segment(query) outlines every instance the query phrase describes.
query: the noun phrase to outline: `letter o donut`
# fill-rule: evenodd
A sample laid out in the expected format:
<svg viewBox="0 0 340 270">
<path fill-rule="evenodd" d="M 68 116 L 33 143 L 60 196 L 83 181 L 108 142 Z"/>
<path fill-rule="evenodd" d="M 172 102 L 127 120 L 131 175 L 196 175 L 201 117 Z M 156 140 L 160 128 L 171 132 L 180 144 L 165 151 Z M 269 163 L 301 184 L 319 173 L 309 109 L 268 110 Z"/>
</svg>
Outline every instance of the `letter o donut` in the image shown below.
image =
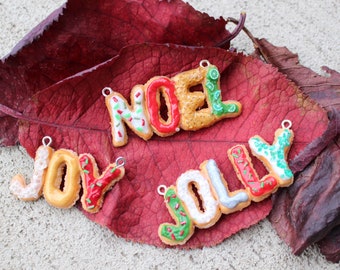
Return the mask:
<svg viewBox="0 0 340 270">
<path fill-rule="evenodd" d="M 59 149 L 52 155 L 47 172 L 43 191 L 46 201 L 51 205 L 58 208 L 68 208 L 72 207 L 79 198 L 80 184 L 80 170 L 79 159 L 76 153 L 70 150 L 63 149 Z M 61 182 L 62 182 L 63 170 L 66 165 L 66 174 L 64 180 L 64 187 L 62 191 L 60 188 Z"/>
<path fill-rule="evenodd" d="M 155 133 L 160 136 L 168 136 L 173 134 L 179 130 L 180 115 L 177 98 L 175 94 L 175 87 L 174 83 L 169 78 L 165 77 L 155 77 L 149 81 L 146 85 L 145 96 L 146 94 L 146 103 L 148 108 L 149 116 L 150 123 Z M 168 118 L 166 122 L 160 115 L 159 111 L 160 109 L 160 101 L 159 94 L 160 90 L 165 95 L 166 105 L 168 109 Z"/>
<path fill-rule="evenodd" d="M 209 183 L 198 170 L 189 170 L 181 175 L 177 180 L 176 184 L 178 197 L 182 200 L 186 207 L 193 221 L 198 228 L 207 228 L 215 224 L 220 217 L 221 213 L 218 206 L 218 203 L 213 196 L 211 192 Z M 198 191 L 202 200 L 204 211 L 199 210 L 197 199 L 195 195 L 189 188 L 189 183 L 196 183 Z"/>
</svg>

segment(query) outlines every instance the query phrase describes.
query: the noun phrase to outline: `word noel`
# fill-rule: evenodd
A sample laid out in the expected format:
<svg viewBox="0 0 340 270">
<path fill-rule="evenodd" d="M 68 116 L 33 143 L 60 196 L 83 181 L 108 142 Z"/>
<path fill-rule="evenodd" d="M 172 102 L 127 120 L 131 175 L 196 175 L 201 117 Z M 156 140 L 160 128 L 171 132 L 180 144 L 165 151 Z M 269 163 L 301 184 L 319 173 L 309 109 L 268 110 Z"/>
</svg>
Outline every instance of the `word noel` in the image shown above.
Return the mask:
<svg viewBox="0 0 340 270">
<path fill-rule="evenodd" d="M 207 228 L 213 226 L 218 220 L 222 214 L 229 214 L 241 210 L 250 205 L 251 201 L 258 202 L 266 198 L 280 187 L 286 187 L 292 184 L 293 180 L 293 174 L 288 166 L 287 159 L 287 155 L 292 143 L 294 135 L 291 129 L 291 122 L 285 119 L 282 123 L 282 128 L 276 129 L 274 143 L 270 145 L 257 135 L 249 139 L 248 143 L 253 155 L 262 161 L 269 173 L 260 179 L 259 178 L 252 164 L 251 159 L 245 146 L 241 145 L 234 146 L 228 150 L 228 156 L 239 179 L 244 187 L 244 189 L 230 192 L 227 184 L 219 170 L 215 161 L 211 159 L 203 162 L 200 166 L 200 170 L 190 170 L 182 174 L 177 180 L 175 186 L 166 187 L 162 185 L 158 187 L 158 194 L 163 195 L 167 208 L 177 224 L 164 223 L 159 226 L 158 234 L 161 240 L 168 245 L 176 245 L 186 243 L 192 235 L 195 227 L 202 228 Z M 191 184 L 195 185 L 197 189 L 197 195 L 192 191 Z"/>
<path fill-rule="evenodd" d="M 124 123 L 136 134 L 145 140 L 149 140 L 154 133 L 160 136 L 170 136 L 181 129 L 194 131 L 207 127 L 224 118 L 230 118 L 238 116 L 241 112 L 241 104 L 236 101 L 221 101 L 221 92 L 219 89 L 219 81 L 220 75 L 218 69 L 206 60 L 202 60 L 198 68 L 186 71 L 178 74 L 172 78 L 161 76 L 153 77 L 144 85 L 138 85 L 134 86 L 131 92 L 131 107 L 120 93 L 113 91 L 110 87 L 105 87 L 102 91 L 111 120 L 113 143 L 115 147 L 124 146 L 128 140 Z M 161 113 L 161 106 L 160 93 L 164 97 L 167 113 L 167 120 L 163 119 Z M 190 91 L 190 87 L 202 84 L 203 91 Z M 207 107 L 202 109 L 206 101 Z"/>
</svg>

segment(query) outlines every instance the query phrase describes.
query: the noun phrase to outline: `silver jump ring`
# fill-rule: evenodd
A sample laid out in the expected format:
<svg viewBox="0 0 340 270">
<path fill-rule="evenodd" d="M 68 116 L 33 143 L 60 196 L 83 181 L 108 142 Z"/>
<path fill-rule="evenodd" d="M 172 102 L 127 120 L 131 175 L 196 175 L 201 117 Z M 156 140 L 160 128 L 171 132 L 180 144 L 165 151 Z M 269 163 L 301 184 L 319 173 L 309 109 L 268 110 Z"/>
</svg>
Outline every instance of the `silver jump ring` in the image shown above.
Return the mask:
<svg viewBox="0 0 340 270">
<path fill-rule="evenodd" d="M 121 157 L 118 157 L 116 160 L 116 168 L 118 168 L 123 166 L 127 163 L 126 162 L 125 158 Z"/>
<path fill-rule="evenodd" d="M 165 192 L 167 188 L 165 185 L 160 185 L 159 187 L 158 185 L 157 191 L 159 195 L 164 196 Z"/>
<path fill-rule="evenodd" d="M 49 136 L 44 136 L 42 140 L 42 144 L 45 146 L 49 146 L 52 142 L 52 138 Z"/>
<path fill-rule="evenodd" d="M 102 94 L 105 98 L 106 97 L 112 93 L 114 91 L 109 87 L 104 87 L 102 90 Z"/>
<path fill-rule="evenodd" d="M 292 126 L 292 122 L 290 120 L 286 119 L 284 120 L 283 120 L 281 124 L 282 128 L 286 129 L 290 129 Z"/>
<path fill-rule="evenodd" d="M 199 64 L 201 67 L 205 68 L 209 66 L 210 66 L 210 62 L 208 60 L 204 59 L 205 60 L 201 60 Z"/>
</svg>

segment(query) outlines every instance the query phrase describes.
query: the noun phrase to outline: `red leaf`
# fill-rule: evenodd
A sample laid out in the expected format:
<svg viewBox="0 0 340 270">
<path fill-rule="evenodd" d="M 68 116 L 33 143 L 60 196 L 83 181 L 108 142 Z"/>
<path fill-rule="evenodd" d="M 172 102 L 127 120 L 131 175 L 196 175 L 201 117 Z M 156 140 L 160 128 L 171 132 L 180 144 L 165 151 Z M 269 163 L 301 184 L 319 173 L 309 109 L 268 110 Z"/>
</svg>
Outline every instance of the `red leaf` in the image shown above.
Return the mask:
<svg viewBox="0 0 340 270">
<path fill-rule="evenodd" d="M 226 22 L 222 19 L 216 20 L 195 10 L 190 6 L 178 0 L 168 1 L 149 0 L 121 1 L 109 1 L 103 0 L 97 1 L 69 0 L 65 6 L 57 10 L 28 34 L 14 49 L 9 57 L 0 63 L 0 98 L 1 102 L 0 107 L 0 144 L 5 146 L 12 145 L 17 141 L 16 117 L 21 114 L 33 94 L 76 73 L 89 68 L 109 59 L 117 54 L 121 48 L 127 45 L 146 41 L 164 43 L 172 43 L 196 46 L 212 46 L 230 35 L 225 29 Z"/>
<path fill-rule="evenodd" d="M 172 220 L 163 202 L 163 198 L 157 194 L 157 187 L 161 184 L 170 185 L 174 183 L 179 175 L 189 169 L 198 169 L 200 163 L 207 159 L 214 158 L 232 189 L 242 187 L 226 157 L 226 150 L 237 143 L 246 143 L 251 136 L 258 134 L 268 141 L 272 142 L 275 130 L 280 127 L 282 119 L 290 119 L 293 123 L 295 139 L 289 158 L 293 159 L 304 147 L 324 132 L 328 124 L 326 112 L 299 91 L 296 86 L 274 68 L 256 59 L 214 48 L 197 48 L 171 45 L 141 44 L 124 48 L 118 56 L 102 64 L 64 80 L 37 94 L 24 112 L 20 129 L 20 141 L 32 156 L 38 146 L 41 138 L 46 135 L 53 136 L 55 147 L 70 148 L 78 153 L 89 152 L 93 154 L 102 168 L 120 156 L 127 158 L 126 175 L 107 195 L 101 212 L 95 215 L 86 214 L 93 220 L 113 230 L 116 234 L 132 240 L 157 245 L 162 245 L 158 238 L 157 231 L 159 224 Z M 244 108 L 241 116 L 234 119 L 224 120 L 207 129 L 194 132 L 181 131 L 172 137 L 162 138 L 154 135 L 147 143 L 129 131 L 129 142 L 125 147 L 113 148 L 111 142 L 109 119 L 101 92 L 104 87 L 109 86 L 128 98 L 133 85 L 146 83 L 150 78 L 157 75 L 172 76 L 182 71 L 196 68 L 202 59 L 207 59 L 219 68 L 221 75 L 221 87 L 223 94 L 223 100 L 232 99 L 240 101 Z M 220 242 L 235 232 L 256 223 L 267 215 L 271 208 L 271 202 L 267 200 L 260 203 L 254 203 L 243 211 L 222 217 L 216 225 L 206 230 L 198 230 L 184 247 L 197 247 L 213 245 Z M 266 172 L 260 163 L 254 158 L 254 165 L 260 176 Z"/>
</svg>

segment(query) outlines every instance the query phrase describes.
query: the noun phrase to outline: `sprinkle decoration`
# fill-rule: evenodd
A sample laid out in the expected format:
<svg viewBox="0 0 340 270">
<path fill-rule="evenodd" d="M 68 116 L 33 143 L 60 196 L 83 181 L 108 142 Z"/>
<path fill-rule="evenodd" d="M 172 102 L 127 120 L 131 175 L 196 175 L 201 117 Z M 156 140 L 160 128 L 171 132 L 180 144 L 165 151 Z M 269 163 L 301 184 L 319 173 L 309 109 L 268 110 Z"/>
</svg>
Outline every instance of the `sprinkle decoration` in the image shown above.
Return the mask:
<svg viewBox="0 0 340 270">
<path fill-rule="evenodd" d="M 124 146 L 128 141 L 128 137 L 125 125 L 129 127 L 136 135 L 145 140 L 149 140 L 154 133 L 162 137 L 174 135 L 182 129 L 194 131 L 208 127 L 225 118 L 233 118 L 240 115 L 242 107 L 239 102 L 232 100 L 222 101 L 222 96 L 220 86 L 220 74 L 216 66 L 212 65 L 208 60 L 202 60 L 197 68 L 178 73 L 176 76 L 170 78 L 165 76 L 156 76 L 151 78 L 144 84 L 138 84 L 133 87 L 130 94 L 130 105 L 124 96 L 109 87 L 102 88 L 102 94 L 105 98 L 105 103 L 110 115 L 111 125 L 112 143 L 114 147 Z M 165 101 L 164 105 L 167 107 L 167 117 L 162 118 L 160 98 L 161 94 Z M 205 91 L 191 91 L 192 87 L 196 85 L 201 85 Z M 207 108 L 201 108 L 205 100 L 207 104 Z"/>
<path fill-rule="evenodd" d="M 293 131 L 290 129 L 292 125 L 289 120 L 282 121 L 282 128 L 275 130 L 274 143 L 270 145 L 257 135 L 249 139 L 249 146 L 254 156 L 263 162 L 269 173 L 260 179 L 253 165 L 246 146 L 242 145 L 236 145 L 227 150 L 228 156 L 238 178 L 245 188 L 230 192 L 223 176 L 217 166 L 215 160 L 208 160 L 201 163 L 200 170 L 189 170 L 178 177 L 175 186 L 166 187 L 162 185 L 158 187 L 158 193 L 164 196 L 164 200 L 168 209 L 176 224 L 163 223 L 159 227 L 158 234 L 162 242 L 169 245 L 183 245 L 189 240 L 193 233 L 195 227 L 202 228 L 208 228 L 214 225 L 219 219 L 222 214 L 229 214 L 243 209 L 249 206 L 251 202 L 260 202 L 275 192 L 280 187 L 285 187 L 289 185 L 293 182 L 293 175 L 288 167 L 287 156 L 293 141 Z M 200 198 L 197 198 L 196 193 L 189 190 L 190 183 L 199 183 L 196 187 Z M 218 75 L 215 70 L 212 75 L 215 79 Z M 198 201 L 202 202 L 202 210 L 198 202 Z"/>
<path fill-rule="evenodd" d="M 230 159 L 239 178 L 244 186 L 246 187 L 253 197 L 257 197 L 262 196 L 273 193 L 278 186 L 277 180 L 272 176 L 267 176 L 261 179 L 260 180 L 258 176 L 253 166 L 252 167 L 251 159 L 245 146 L 241 145 L 237 145 L 229 149 L 229 153 Z"/>
<path fill-rule="evenodd" d="M 90 212 L 94 212 L 98 210 L 101 206 L 103 199 L 104 194 L 122 177 L 123 172 L 122 168 L 125 164 L 125 160 L 119 157 L 114 164 L 110 164 L 102 174 L 100 177 L 98 174 L 98 169 L 96 164 L 93 158 L 90 154 L 82 154 L 79 158 L 80 164 L 82 164 L 83 173 L 83 184 L 84 192 L 82 200 L 83 208 Z"/>
<path fill-rule="evenodd" d="M 176 221 L 176 225 L 171 224 L 167 223 L 160 226 L 159 231 L 163 242 L 167 243 L 171 245 L 172 241 L 183 241 L 191 236 L 193 232 L 193 225 L 191 220 L 186 212 L 180 199 L 177 197 L 176 192 L 174 187 L 169 187 L 166 191 L 164 195 L 164 200 L 171 214 Z"/>
</svg>

